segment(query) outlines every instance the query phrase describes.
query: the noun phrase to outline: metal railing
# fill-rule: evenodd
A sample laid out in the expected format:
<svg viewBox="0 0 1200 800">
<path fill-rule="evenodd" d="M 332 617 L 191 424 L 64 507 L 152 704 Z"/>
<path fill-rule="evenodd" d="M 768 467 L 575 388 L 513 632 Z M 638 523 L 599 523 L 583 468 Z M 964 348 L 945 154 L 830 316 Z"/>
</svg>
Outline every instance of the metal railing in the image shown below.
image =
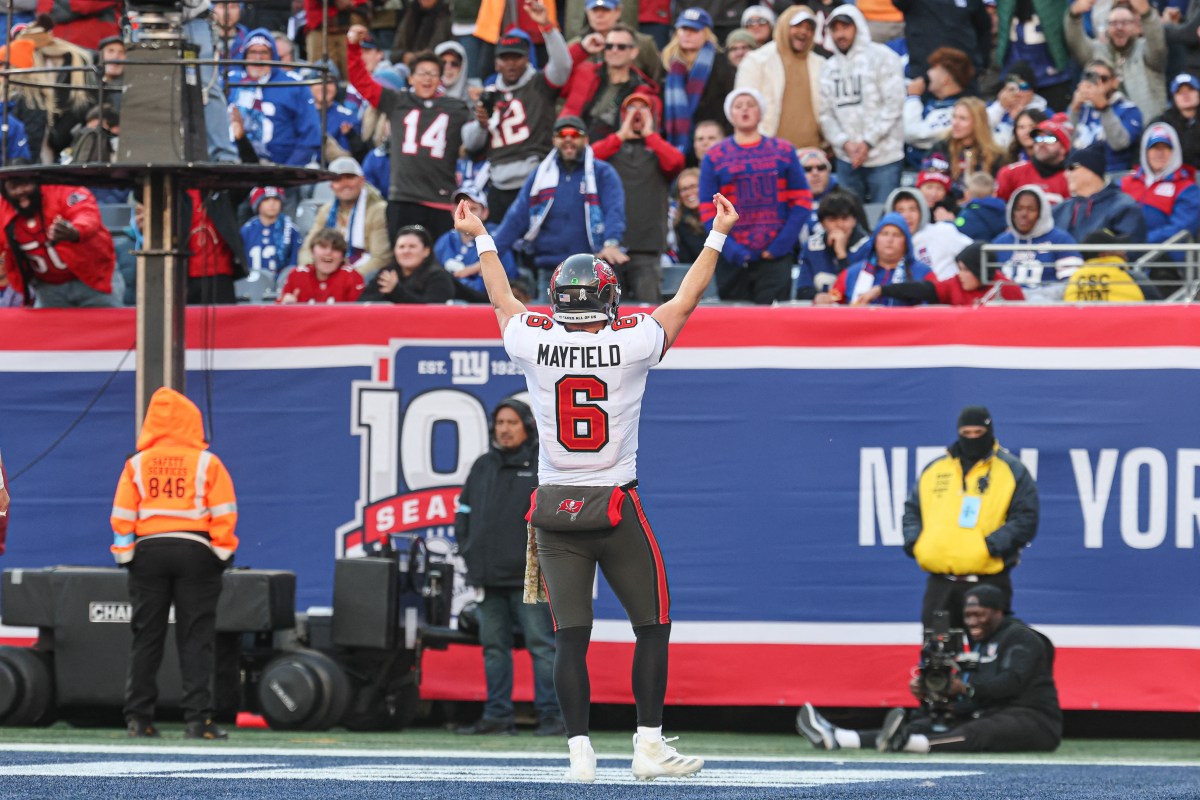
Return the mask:
<svg viewBox="0 0 1200 800">
<path fill-rule="evenodd" d="M 1200 296 L 1200 244 L 1193 243 L 1188 232 L 1180 232 L 1162 243 L 1082 244 L 988 244 L 983 247 L 984 279 L 993 286 L 979 304 L 1004 302 L 1001 295 L 1003 284 L 994 282 L 998 274 L 1021 286 L 1026 293 L 1026 302 L 1048 303 L 1102 301 L 1107 299 L 1109 286 L 1076 286 L 1077 300 L 1067 301 L 1063 299 L 1072 274 L 1092 259 L 1102 255 L 1119 255 L 1122 261 L 1104 266 L 1119 266 L 1142 290 L 1151 289 L 1145 299 L 1172 302 L 1193 302 Z M 1038 254 L 1080 253 L 1084 261 L 1063 264 L 1058 281 L 1040 281 L 1041 270 L 1055 265 L 1039 261 Z"/>
</svg>

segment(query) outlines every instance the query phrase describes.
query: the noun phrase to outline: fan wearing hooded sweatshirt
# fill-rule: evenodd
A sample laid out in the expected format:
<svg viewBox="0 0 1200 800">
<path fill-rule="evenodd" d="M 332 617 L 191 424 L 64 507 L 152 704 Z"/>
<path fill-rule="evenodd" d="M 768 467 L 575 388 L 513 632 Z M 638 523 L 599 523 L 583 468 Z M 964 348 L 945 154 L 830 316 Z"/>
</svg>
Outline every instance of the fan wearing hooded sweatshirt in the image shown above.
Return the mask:
<svg viewBox="0 0 1200 800">
<path fill-rule="evenodd" d="M 117 563 L 128 565 L 133 633 L 124 711 L 132 736 L 157 736 L 153 728 L 157 674 L 162 658 L 170 608 L 174 605 L 176 636 L 184 692 L 182 702 L 189 738 L 226 738 L 213 724 L 212 680 L 216 608 L 222 586 L 222 572 L 238 548 L 236 499 L 232 480 L 221 460 L 207 449 L 199 408 L 181 393 L 162 387 L 151 398 L 137 443 L 138 452 L 125 463 L 113 501 L 111 522 L 114 538 L 111 550 Z"/>
<path fill-rule="evenodd" d="M 248 137 L 261 157 L 280 165 L 303 166 L 317 159 L 322 138 L 319 113 L 309 88 L 299 83 L 282 68 L 247 65 L 243 68 L 231 70 L 227 81 L 231 88 L 230 104 L 238 108 Z M 249 59 L 251 48 L 263 46 L 269 48 L 271 61 L 280 61 L 274 36 L 263 27 L 250 32 L 246 40 L 244 58 Z"/>
<path fill-rule="evenodd" d="M 1002 264 L 1001 273 L 1022 287 L 1026 298 L 1033 301 L 1056 301 L 1062 299 L 1067 279 L 1082 263 L 1082 257 L 1078 251 L 1052 251 L 1034 249 L 1039 244 L 1075 244 L 1076 240 L 1067 232 L 1055 226 L 1050 204 L 1043 190 L 1036 186 L 1028 186 L 1015 193 L 1009 201 L 1006 211 L 1008 230 L 995 238 L 993 244 L 1008 244 L 1025 245 L 1030 248 L 999 253 Z"/>
<path fill-rule="evenodd" d="M 814 299 L 814 304 L 853 303 L 859 300 L 874 287 L 916 281 L 934 280 L 933 274 L 928 265 L 917 258 L 907 223 L 900 214 L 893 212 L 884 215 L 876 227 L 865 259 L 841 272 L 829 293 L 817 295 Z M 872 301 L 872 305 L 893 306 L 906 306 L 919 304 L 915 301 L 889 297 L 881 297 Z"/>
<path fill-rule="evenodd" d="M 971 239 L 959 231 L 954 222 L 931 222 L 929 209 L 923 194 L 917 189 L 905 187 L 893 190 L 885 202 L 885 208 L 902 216 L 908 224 L 916 257 L 931 267 L 938 280 L 957 276 L 958 270 L 955 258 L 962 249 L 971 243 Z"/>
<path fill-rule="evenodd" d="M 444 41 L 433 49 L 436 55 L 445 62 L 444 56 L 449 53 L 458 57 L 461 65 L 457 74 L 451 81 L 443 71 L 442 84 L 444 95 L 465 101 L 469 101 L 468 88 L 470 66 L 465 48 L 458 41 Z"/>
<path fill-rule="evenodd" d="M 773 40 L 747 54 L 738 68 L 735 86 L 754 88 L 760 91 L 766 101 L 761 129 L 765 135 L 787 139 L 797 147 L 819 147 L 822 139 L 818 118 L 820 91 L 820 77 L 826 59 L 812 50 L 818 19 L 805 5 L 794 5 L 783 11 L 774 27 Z"/>
<path fill-rule="evenodd" d="M 852 188 L 848 179 L 861 168 L 869 172 L 880 167 L 892 167 L 898 183 L 900 164 L 904 155 L 903 104 L 906 93 L 901 60 L 893 51 L 881 44 L 873 43 L 864 16 L 854 5 L 841 5 L 830 14 L 826 24 L 835 40 L 847 22 L 855 26 L 854 37 L 844 52 L 839 44 L 821 69 L 819 115 L 822 132 L 837 156 L 839 181 Z M 870 186 L 874 200 L 885 193 L 883 186 Z M 858 145 L 866 145 L 865 155 L 857 150 Z"/>
<path fill-rule="evenodd" d="M 1145 241 L 1149 243 L 1159 243 L 1182 231 L 1193 234 L 1200 220 L 1200 190 L 1197 186 L 1192 168 L 1183 166 L 1181 143 L 1175 130 L 1165 123 L 1155 123 L 1148 130 L 1140 151 L 1140 167 L 1122 180 L 1121 191 L 1139 203 L 1146 221 L 1147 231 Z M 1184 253 L 1177 251 L 1169 251 L 1174 260 L 1182 260 Z"/>
</svg>

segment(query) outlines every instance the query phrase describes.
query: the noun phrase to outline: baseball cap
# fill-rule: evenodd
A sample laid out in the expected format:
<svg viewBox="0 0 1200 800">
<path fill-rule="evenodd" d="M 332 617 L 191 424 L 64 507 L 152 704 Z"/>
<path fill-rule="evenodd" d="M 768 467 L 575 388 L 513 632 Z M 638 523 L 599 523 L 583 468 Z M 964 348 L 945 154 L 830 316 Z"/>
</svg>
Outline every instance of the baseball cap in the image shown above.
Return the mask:
<svg viewBox="0 0 1200 800">
<path fill-rule="evenodd" d="M 1173 78 L 1170 85 L 1170 89 L 1172 96 L 1182 86 L 1186 85 L 1190 86 L 1200 92 L 1200 79 L 1188 73 L 1180 73 Z"/>
<path fill-rule="evenodd" d="M 308 71 L 310 79 L 320 80 L 324 77 L 325 82 L 331 82 L 336 83 L 340 81 L 341 76 L 337 66 L 334 62 L 323 59 L 314 63 Z"/>
<path fill-rule="evenodd" d="M 124 48 L 126 44 L 122 36 L 118 35 L 106 36 L 98 42 L 96 49 L 99 51 L 111 44 L 120 44 Z"/>
<path fill-rule="evenodd" d="M 368 37 L 361 40 L 360 45 L 361 48 L 371 50 L 376 50 L 381 49 L 373 38 Z"/>
<path fill-rule="evenodd" d="M 771 9 L 763 5 L 751 5 L 743 11 L 740 21 L 742 27 L 746 27 L 751 20 L 758 19 L 765 20 L 769 25 L 774 25 L 776 21 L 776 15 Z"/>
<path fill-rule="evenodd" d="M 806 7 L 802 7 L 789 19 L 789 27 L 793 27 L 805 22 L 811 22 L 815 27 L 817 23 L 817 19 L 813 13 Z"/>
<path fill-rule="evenodd" d="M 331 162 L 328 167 L 328 171 L 336 175 L 353 175 L 361 177 L 364 175 L 361 165 L 354 158 L 346 156 L 342 156 Z"/>
<path fill-rule="evenodd" d="M 1004 611 L 1006 604 L 1003 590 L 990 584 L 983 584 L 970 589 L 964 596 L 964 608 L 972 606 Z"/>
<path fill-rule="evenodd" d="M 454 202 L 464 198 L 481 205 L 487 207 L 488 203 L 486 194 L 472 182 L 464 182 L 456 191 L 453 197 Z"/>
<path fill-rule="evenodd" d="M 506 54 L 529 55 L 529 41 L 521 36 L 511 35 L 507 35 L 500 38 L 496 45 L 495 54 L 498 57 Z"/>
<path fill-rule="evenodd" d="M 702 30 L 707 28 L 711 29 L 713 25 L 711 17 L 708 12 L 703 9 L 694 7 L 686 9 L 679 14 L 675 23 L 675 28 L 688 28 L 694 30 Z"/>
<path fill-rule="evenodd" d="M 949 176 L 942 172 L 930 170 L 923 170 L 918 175 L 915 184 L 918 188 L 924 184 L 930 182 L 937 183 L 949 190 L 952 182 Z"/>
<path fill-rule="evenodd" d="M 567 115 L 556 120 L 553 129 L 554 133 L 556 134 L 565 129 L 571 128 L 586 136 L 587 128 L 582 119 L 576 116 L 571 115 Z"/>
<path fill-rule="evenodd" d="M 616 9 L 620 4 L 619 0 L 588 0 L 586 7 L 588 9 L 602 8 L 611 9 Z"/>
<path fill-rule="evenodd" d="M 1147 149 L 1157 144 L 1167 144 L 1175 148 L 1176 143 L 1168 131 L 1168 126 L 1161 123 L 1156 123 L 1148 129 L 1144 147 Z"/>
<path fill-rule="evenodd" d="M 250 202 L 253 211 L 257 211 L 258 205 L 264 200 L 270 198 L 277 198 L 282 199 L 284 194 L 282 188 L 271 186 L 257 187 L 252 190 L 250 196 Z"/>
</svg>

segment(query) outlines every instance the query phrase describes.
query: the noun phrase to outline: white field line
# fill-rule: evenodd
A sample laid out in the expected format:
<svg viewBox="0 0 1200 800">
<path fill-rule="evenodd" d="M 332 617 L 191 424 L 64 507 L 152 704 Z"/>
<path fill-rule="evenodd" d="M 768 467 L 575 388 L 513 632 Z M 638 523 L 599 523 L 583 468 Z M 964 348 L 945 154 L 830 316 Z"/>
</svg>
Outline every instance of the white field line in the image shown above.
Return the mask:
<svg viewBox="0 0 1200 800">
<path fill-rule="evenodd" d="M 254 757 L 258 759 L 278 757 L 295 757 L 345 759 L 474 759 L 482 761 L 566 761 L 566 753 L 535 753 L 524 751 L 465 753 L 461 750 L 409 749 L 342 749 L 257 746 L 252 748 L 221 745 L 196 746 L 192 745 L 46 744 L 24 743 L 7 743 L 3 745 L 5 752 L 78 754 L 145 755 L 195 755 L 215 757 Z M 760 756 L 726 755 L 698 751 L 691 753 L 713 762 L 726 763 L 760 763 L 777 764 L 794 762 L 843 764 L 852 763 L 908 763 L 961 765 L 993 764 L 1093 766 L 1176 767 L 1200 767 L 1200 759 L 1176 761 L 1109 758 L 1102 760 L 1009 754 L 966 754 L 956 757 L 917 755 L 866 756 L 849 760 L 830 755 L 803 751 L 794 756 Z M 597 753 L 598 759 L 625 761 L 632 755 L 628 752 L 602 752 Z M 797 749 L 811 747 L 797 736 Z"/>
</svg>

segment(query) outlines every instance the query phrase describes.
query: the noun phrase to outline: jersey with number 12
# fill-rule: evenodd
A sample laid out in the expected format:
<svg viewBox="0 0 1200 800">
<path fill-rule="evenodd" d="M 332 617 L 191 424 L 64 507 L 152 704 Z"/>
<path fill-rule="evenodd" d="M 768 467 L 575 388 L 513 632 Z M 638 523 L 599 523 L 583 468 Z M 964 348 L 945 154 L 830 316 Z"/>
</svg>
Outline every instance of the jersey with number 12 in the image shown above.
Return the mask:
<svg viewBox="0 0 1200 800">
<path fill-rule="evenodd" d="M 623 317 L 598 332 L 571 331 L 543 314 L 523 313 L 510 318 L 503 335 L 506 351 L 524 372 L 539 436 L 539 482 L 543 484 L 590 485 L 623 485 L 635 479 L 641 406 L 648 370 L 660 361 L 665 351 L 665 332 L 656 320 L 644 313 Z"/>
</svg>

